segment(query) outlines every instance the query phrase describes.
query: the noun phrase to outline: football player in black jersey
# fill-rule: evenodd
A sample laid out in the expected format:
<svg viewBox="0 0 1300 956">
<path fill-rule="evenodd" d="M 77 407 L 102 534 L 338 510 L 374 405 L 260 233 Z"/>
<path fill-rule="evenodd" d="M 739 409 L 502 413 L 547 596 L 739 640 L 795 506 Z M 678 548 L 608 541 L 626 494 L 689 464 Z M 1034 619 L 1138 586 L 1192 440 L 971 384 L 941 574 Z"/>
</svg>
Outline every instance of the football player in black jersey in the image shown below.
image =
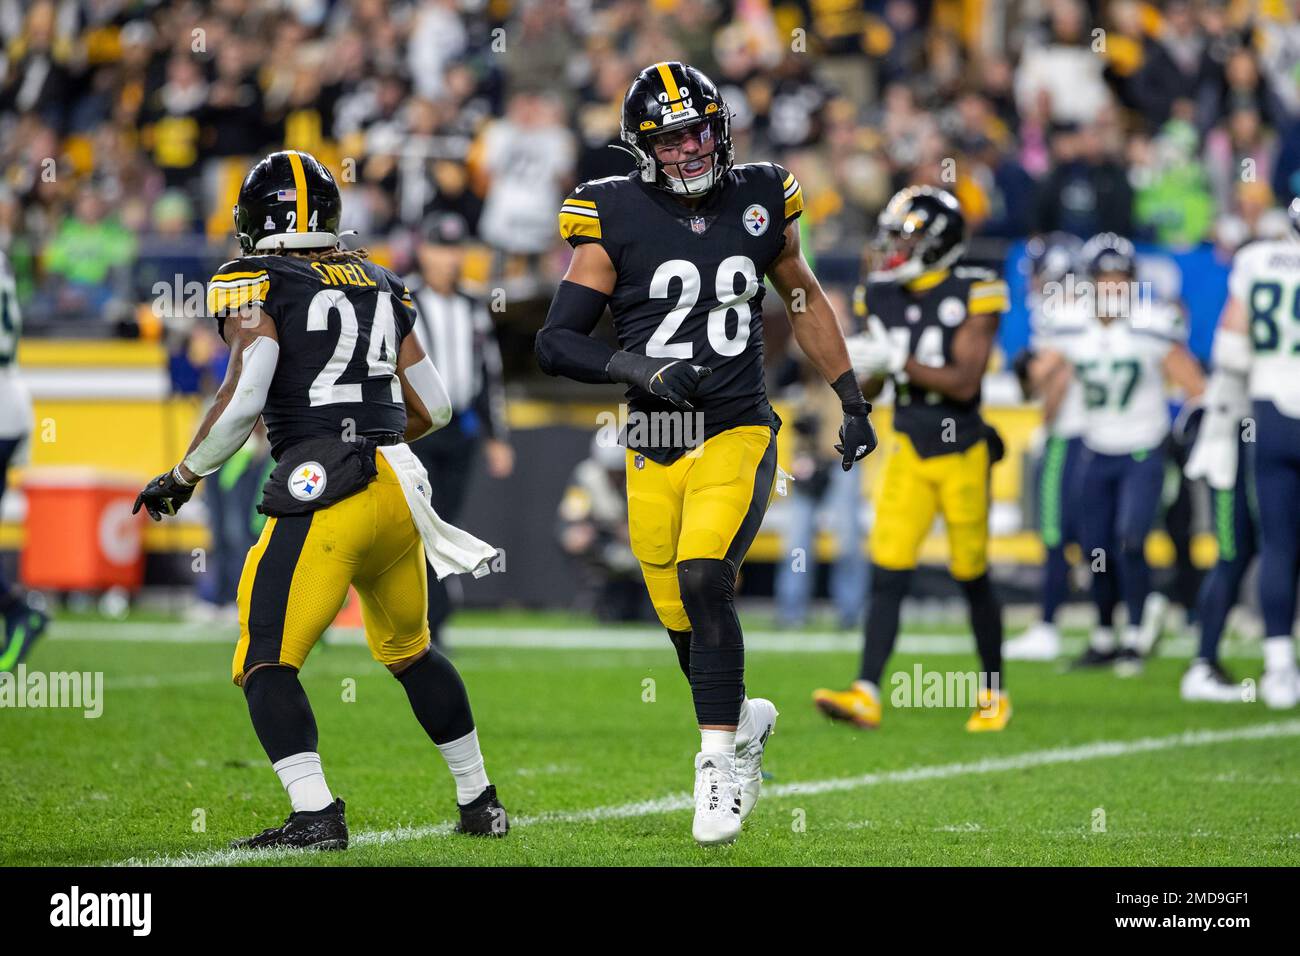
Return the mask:
<svg viewBox="0 0 1300 956">
<path fill-rule="evenodd" d="M 696 68 L 666 61 L 641 70 L 624 99 L 621 138 L 638 162 L 634 172 L 582 184 L 565 201 L 559 215 L 560 232 L 576 251 L 535 345 L 542 370 L 586 382 L 628 384 L 627 483 L 631 548 L 640 562 L 650 596 L 691 685 L 702 742 L 696 761 L 694 837 L 702 844 L 731 842 L 759 795 L 762 751 L 777 716 L 772 702 L 745 697 L 743 640 L 733 600 L 737 571 L 757 532 L 775 486 L 777 418 L 766 396 L 763 372 L 762 305 L 766 275 L 784 300 L 799 344 L 841 397 L 845 418 L 840 433 L 844 469 L 870 452 L 877 443 L 835 314 L 801 252 L 798 224 L 804 201 L 795 177 L 772 163 L 735 165 L 728 109 L 714 84 Z M 608 305 L 612 312 L 619 350 L 589 337 Z"/>
<path fill-rule="evenodd" d="M 240 633 L 233 664 L 233 680 L 243 688 L 255 731 L 290 798 L 293 811 L 285 824 L 236 842 L 235 847 L 347 848 L 343 800 L 333 798 L 320 766 L 315 719 L 297 673 L 355 585 L 372 654 L 401 681 L 417 718 L 444 756 L 456 782 L 461 833 L 504 836 L 507 819 L 486 774 L 467 694 L 454 666 L 430 646 L 426 614 L 426 549 L 439 575 L 471 570 L 495 552 L 488 545 L 438 521 L 429 505 L 428 477 L 405 443 L 446 424 L 452 415 L 446 389 L 411 329 L 415 316 L 408 291 L 396 275 L 338 244 L 341 196 L 328 169 L 307 153 L 283 150 L 255 164 L 243 183 L 233 217 L 244 256 L 223 266 L 208 284 L 208 307 L 231 351 L 228 373 L 182 462 L 150 482 L 135 502 L 155 519 L 178 512 L 203 477 L 213 473 L 242 446 L 259 416 L 264 419 L 277 464 L 265 487 L 261 509 L 270 518 L 248 556 L 238 590 Z"/>
<path fill-rule="evenodd" d="M 860 677 L 848 691 L 816 690 L 814 704 L 827 715 L 870 729 L 881 720 L 880 679 L 898 634 L 900 605 L 937 510 L 945 519 L 950 550 L 950 572 L 965 594 L 981 664 L 975 711 L 965 725 L 970 732 L 1002 730 L 1012 713 L 1001 677 L 1002 611 L 987 575 L 987 562 L 990 468 L 1002 455 L 1001 441 L 980 415 L 981 385 L 1002 313 L 1009 307 L 1005 282 L 991 270 L 956 265 L 964 249 L 964 219 L 956 199 L 944 190 L 912 186 L 895 195 L 880 216 L 876 245 L 877 267 L 855 293 L 855 311 L 868 329 L 848 340 L 856 371 L 871 378 L 867 391 L 879 391 L 887 377 L 895 387 L 894 442 L 878 494 L 869 545 L 872 564 L 871 596 Z"/>
</svg>

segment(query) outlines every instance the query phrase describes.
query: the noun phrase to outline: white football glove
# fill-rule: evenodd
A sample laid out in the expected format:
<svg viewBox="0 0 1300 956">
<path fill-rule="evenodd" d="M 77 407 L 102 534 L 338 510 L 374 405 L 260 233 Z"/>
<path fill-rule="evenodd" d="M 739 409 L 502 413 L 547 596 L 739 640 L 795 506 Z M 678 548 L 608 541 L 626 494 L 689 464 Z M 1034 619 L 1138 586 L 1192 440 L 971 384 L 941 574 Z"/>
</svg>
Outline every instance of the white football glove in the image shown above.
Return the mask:
<svg viewBox="0 0 1300 956">
<path fill-rule="evenodd" d="M 1218 490 L 1228 490 L 1235 486 L 1238 464 L 1238 445 L 1239 419 L 1222 408 L 1207 406 L 1204 411 L 1200 430 L 1184 468 L 1184 473 L 1189 480 L 1204 478 L 1211 487 Z"/>
<path fill-rule="evenodd" d="M 870 316 L 865 332 L 845 338 L 854 373 L 861 377 L 883 375 L 900 377 L 908 356 L 908 346 L 906 341 L 895 341 L 878 317 Z"/>
</svg>

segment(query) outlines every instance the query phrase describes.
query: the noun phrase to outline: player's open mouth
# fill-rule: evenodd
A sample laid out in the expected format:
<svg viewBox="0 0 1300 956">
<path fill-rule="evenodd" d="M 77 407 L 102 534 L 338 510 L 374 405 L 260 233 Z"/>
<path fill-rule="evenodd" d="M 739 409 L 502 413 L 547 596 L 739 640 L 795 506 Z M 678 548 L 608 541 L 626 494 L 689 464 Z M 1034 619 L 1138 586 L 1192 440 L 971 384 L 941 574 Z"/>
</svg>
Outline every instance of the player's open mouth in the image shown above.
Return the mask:
<svg viewBox="0 0 1300 956">
<path fill-rule="evenodd" d="M 706 156 L 706 158 L 694 160 L 681 165 L 680 169 L 685 176 L 692 176 L 699 175 L 707 169 L 709 160 Z"/>
</svg>

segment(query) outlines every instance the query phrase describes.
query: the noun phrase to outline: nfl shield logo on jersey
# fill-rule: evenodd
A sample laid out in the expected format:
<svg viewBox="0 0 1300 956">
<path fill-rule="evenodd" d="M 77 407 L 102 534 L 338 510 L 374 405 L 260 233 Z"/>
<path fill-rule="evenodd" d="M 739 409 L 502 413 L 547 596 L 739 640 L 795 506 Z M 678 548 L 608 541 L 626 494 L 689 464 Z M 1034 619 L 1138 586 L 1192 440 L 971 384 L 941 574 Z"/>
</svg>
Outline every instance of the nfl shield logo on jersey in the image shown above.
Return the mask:
<svg viewBox="0 0 1300 956">
<path fill-rule="evenodd" d="M 692 217 L 690 220 L 690 226 L 693 232 L 697 234 L 702 234 L 706 231 L 707 225 L 706 221 L 704 217 Z"/>
<path fill-rule="evenodd" d="M 742 215 L 742 221 L 747 231 L 755 237 L 760 236 L 766 232 L 769 224 L 768 212 L 765 207 L 759 204 L 752 204 L 747 207 Z"/>
<path fill-rule="evenodd" d="M 638 470 L 643 470 L 645 466 L 645 456 L 639 453 L 634 456 L 634 467 Z"/>
<path fill-rule="evenodd" d="M 324 468 L 317 462 L 311 461 L 305 463 L 295 470 L 288 483 L 288 488 L 293 497 L 302 501 L 310 501 L 319 497 L 325 489 L 327 477 Z"/>
</svg>

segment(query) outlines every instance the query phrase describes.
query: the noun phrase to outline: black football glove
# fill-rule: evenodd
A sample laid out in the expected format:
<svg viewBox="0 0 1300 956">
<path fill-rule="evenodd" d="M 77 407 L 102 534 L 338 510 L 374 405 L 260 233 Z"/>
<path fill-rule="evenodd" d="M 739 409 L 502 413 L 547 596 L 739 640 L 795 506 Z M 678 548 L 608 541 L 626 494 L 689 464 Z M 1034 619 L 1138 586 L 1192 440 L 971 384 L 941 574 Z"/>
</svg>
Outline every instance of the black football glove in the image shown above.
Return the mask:
<svg viewBox="0 0 1300 956">
<path fill-rule="evenodd" d="M 695 396 L 703 379 L 712 373 L 712 368 L 695 365 L 683 360 L 671 360 L 666 362 L 661 358 L 653 358 L 619 350 L 609 360 L 606 370 L 612 380 L 640 387 L 651 394 L 667 400 L 679 408 L 693 409 L 690 399 Z"/>
<path fill-rule="evenodd" d="M 174 470 L 162 474 L 152 479 L 136 498 L 131 514 L 136 514 L 143 506 L 153 520 L 160 521 L 164 515 L 175 515 L 182 506 L 190 500 L 196 486 L 184 483 Z"/>
<path fill-rule="evenodd" d="M 839 443 L 834 446 L 835 450 L 843 456 L 842 469 L 849 472 L 853 463 L 867 456 L 877 447 L 878 439 L 869 417 L 872 407 L 864 398 L 852 368 L 838 377 L 831 385 L 841 400 L 844 417 L 839 433 Z"/>
<path fill-rule="evenodd" d="M 863 400 L 858 406 L 844 406 L 844 417 L 839 433 L 839 443 L 834 446 L 835 451 L 843 455 L 842 465 L 843 471 L 849 471 L 853 463 L 864 458 L 877 448 L 878 440 L 874 427 L 869 417 L 871 405 Z"/>
</svg>

